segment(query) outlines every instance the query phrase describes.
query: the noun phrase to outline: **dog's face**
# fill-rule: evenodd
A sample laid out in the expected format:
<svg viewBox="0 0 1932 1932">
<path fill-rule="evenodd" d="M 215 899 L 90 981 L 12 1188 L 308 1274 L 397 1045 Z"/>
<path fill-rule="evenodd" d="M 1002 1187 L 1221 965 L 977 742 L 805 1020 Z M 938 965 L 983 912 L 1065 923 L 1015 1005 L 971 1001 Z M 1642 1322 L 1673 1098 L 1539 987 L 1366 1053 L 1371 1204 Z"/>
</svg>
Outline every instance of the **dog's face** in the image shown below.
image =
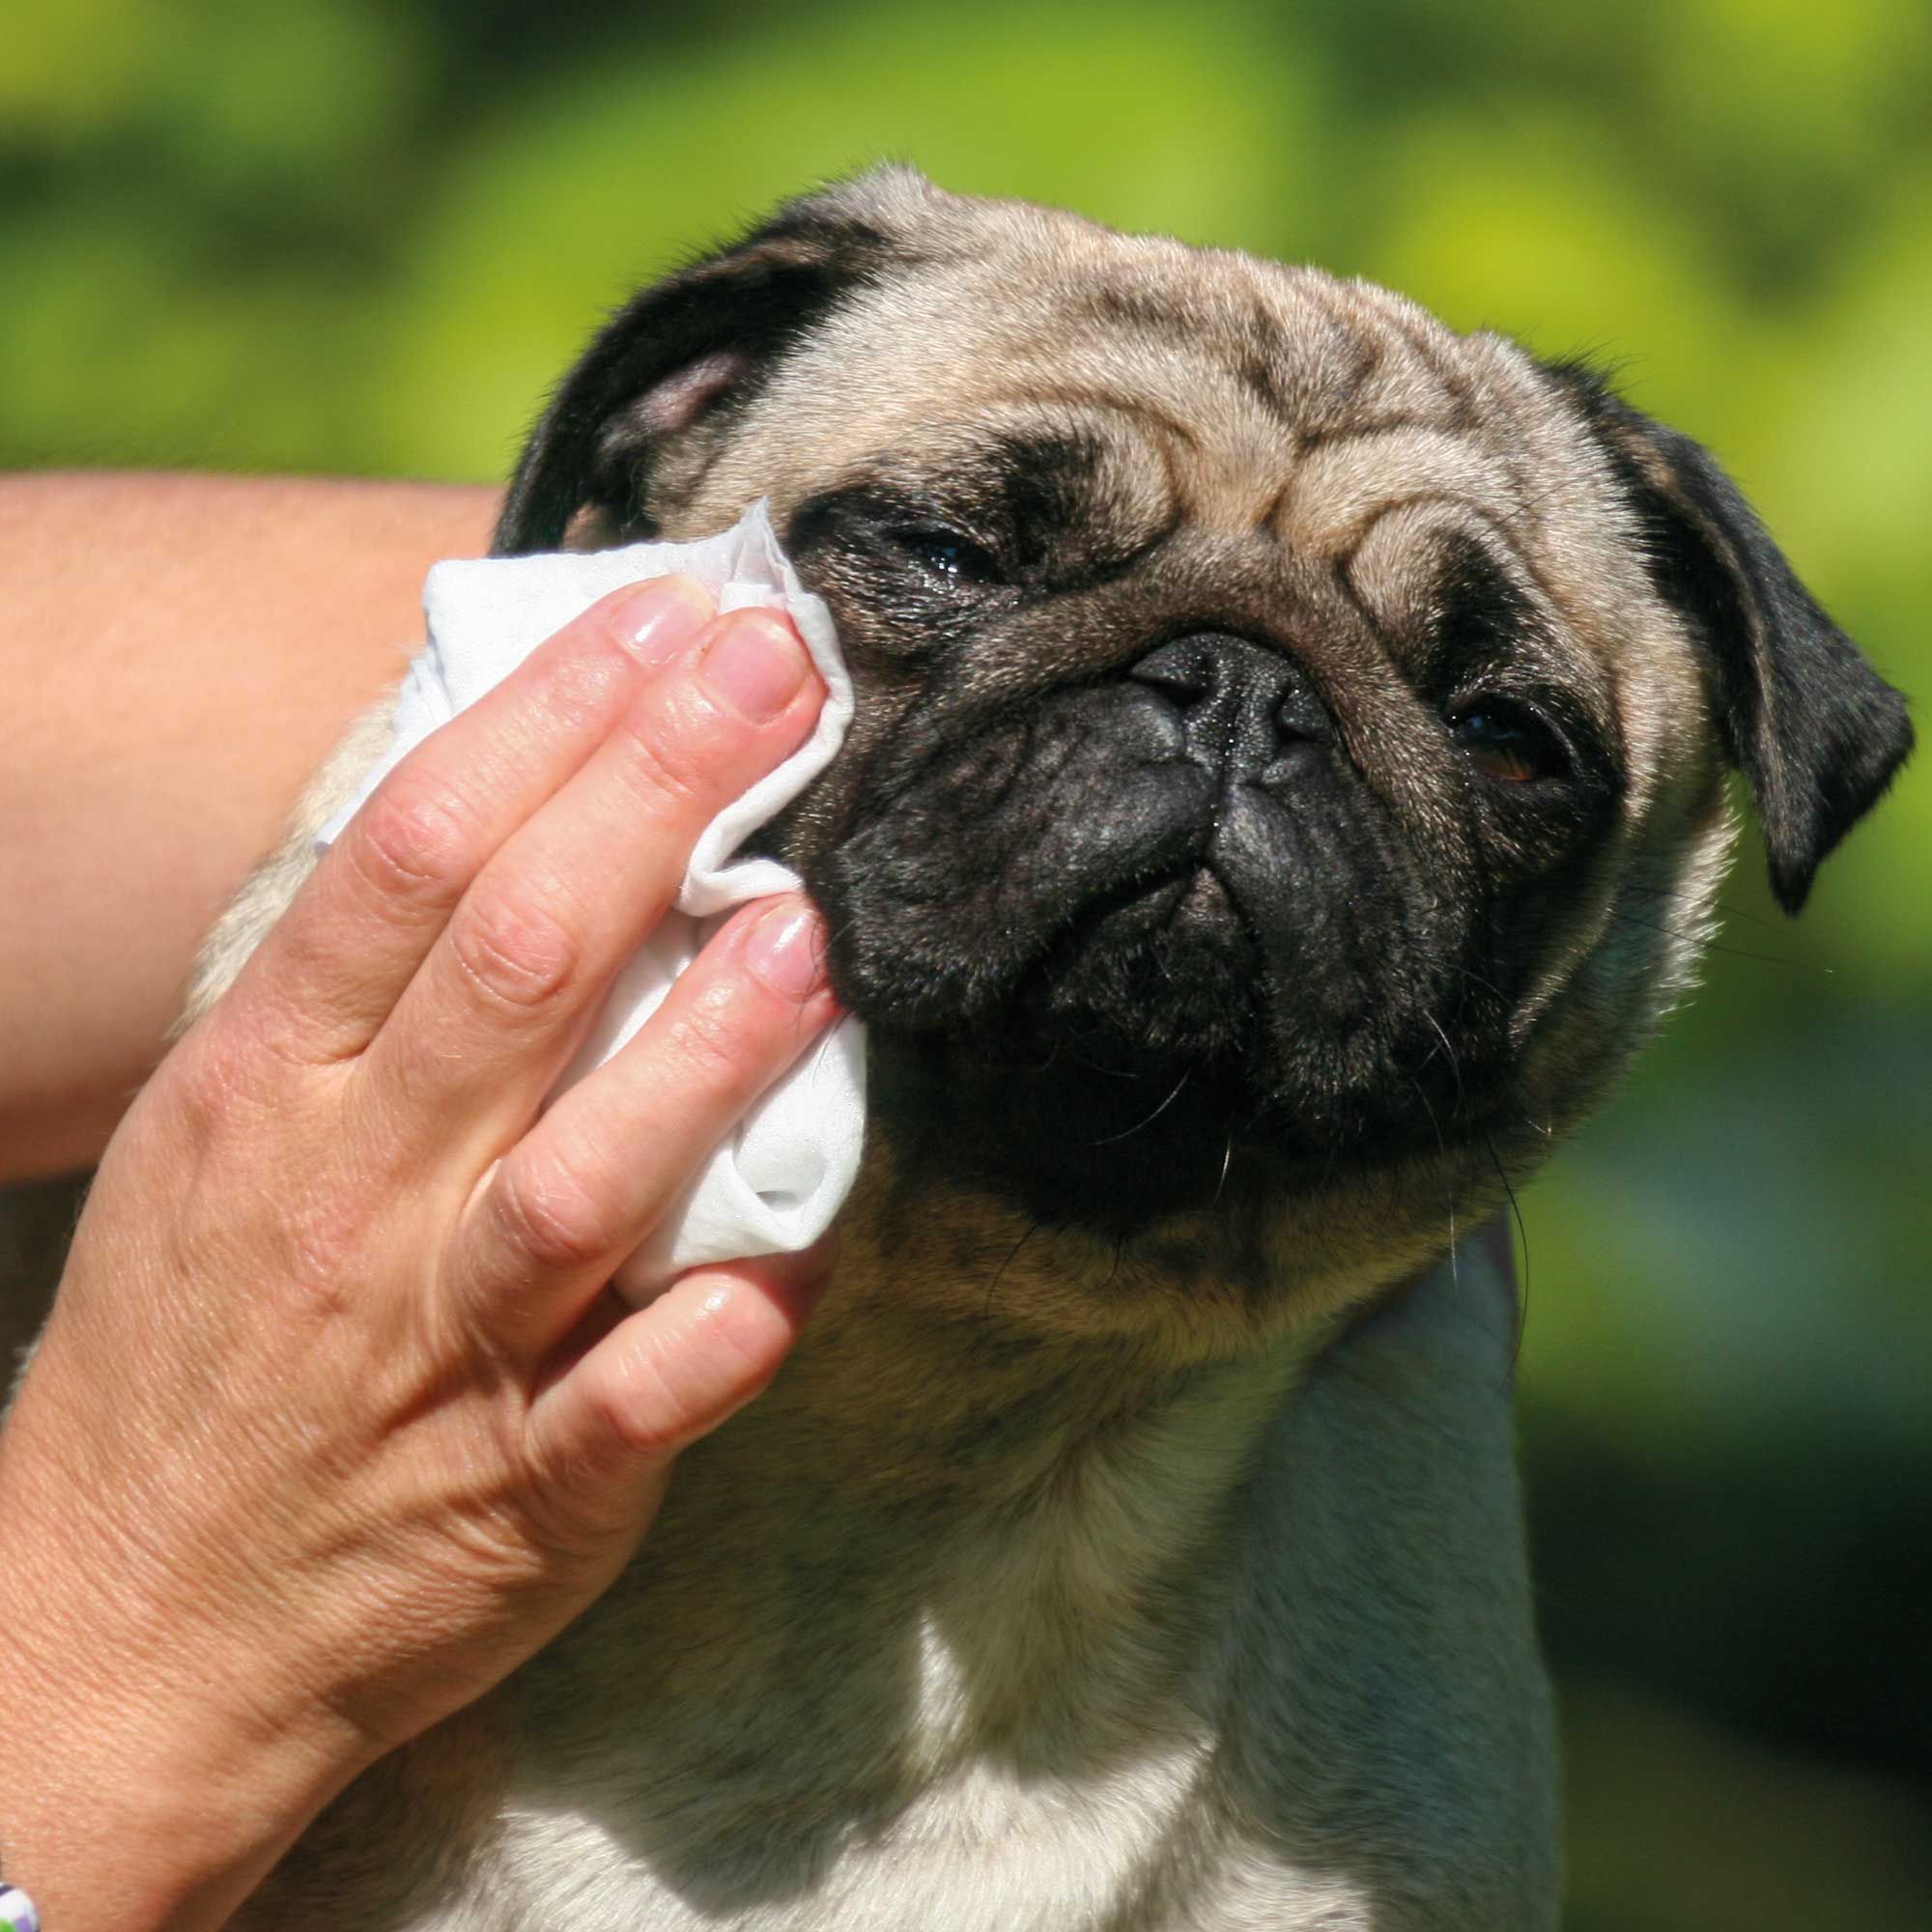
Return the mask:
<svg viewBox="0 0 1932 1932">
<path fill-rule="evenodd" d="M 902 1163 L 1044 1216 L 1125 1234 L 1247 1216 L 1310 1273 L 1420 1254 L 1578 1114 L 1690 978 L 1727 843 L 1726 761 L 1752 781 L 1779 895 L 1795 910 L 1824 854 L 1876 797 L 1910 743 L 1900 703 L 1804 593 L 1758 523 L 1701 449 L 1628 410 L 1583 371 L 1546 367 L 1496 336 L 1458 337 L 1407 302 L 1363 284 L 1107 231 L 1050 211 L 949 197 L 897 171 L 800 202 L 735 249 L 642 295 L 598 340 L 539 426 L 505 510 L 500 550 L 596 540 L 705 533 L 766 495 L 801 574 L 832 606 L 859 693 L 854 728 L 834 769 L 767 835 L 828 910 L 838 990 L 872 1025 L 880 1104 Z"/>
</svg>

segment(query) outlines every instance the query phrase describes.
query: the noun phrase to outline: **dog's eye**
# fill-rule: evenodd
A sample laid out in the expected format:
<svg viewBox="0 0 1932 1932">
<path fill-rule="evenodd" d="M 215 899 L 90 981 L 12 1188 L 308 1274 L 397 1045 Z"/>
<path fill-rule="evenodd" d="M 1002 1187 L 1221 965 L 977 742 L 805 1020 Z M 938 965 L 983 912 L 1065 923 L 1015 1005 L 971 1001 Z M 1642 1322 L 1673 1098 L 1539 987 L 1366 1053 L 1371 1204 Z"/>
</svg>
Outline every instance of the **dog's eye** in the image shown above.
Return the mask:
<svg viewBox="0 0 1932 1932">
<path fill-rule="evenodd" d="M 1000 566 L 987 551 L 957 533 L 945 528 L 907 528 L 895 533 L 895 541 L 926 570 L 938 577 L 954 583 L 987 583 L 1001 582 Z"/>
<path fill-rule="evenodd" d="M 1564 776 L 1571 767 L 1565 747 L 1553 729 L 1526 707 L 1502 699 L 1485 699 L 1450 718 L 1450 730 L 1456 743 L 1485 776 L 1514 784 Z"/>
</svg>

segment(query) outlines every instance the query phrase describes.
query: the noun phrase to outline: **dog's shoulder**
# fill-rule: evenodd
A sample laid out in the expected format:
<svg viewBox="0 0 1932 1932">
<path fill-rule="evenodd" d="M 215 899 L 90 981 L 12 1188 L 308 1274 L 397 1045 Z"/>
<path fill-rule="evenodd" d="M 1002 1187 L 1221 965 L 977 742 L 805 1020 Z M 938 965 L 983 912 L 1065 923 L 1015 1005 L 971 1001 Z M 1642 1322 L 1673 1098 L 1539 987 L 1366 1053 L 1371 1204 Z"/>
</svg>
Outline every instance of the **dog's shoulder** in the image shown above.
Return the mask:
<svg viewBox="0 0 1932 1932">
<path fill-rule="evenodd" d="M 186 1031 L 228 988 L 245 961 L 285 910 L 317 863 L 317 834 L 349 799 L 390 744 L 396 695 L 391 690 L 359 713 L 299 795 L 281 841 L 259 863 L 222 911 L 199 949 L 176 1036 Z"/>
</svg>

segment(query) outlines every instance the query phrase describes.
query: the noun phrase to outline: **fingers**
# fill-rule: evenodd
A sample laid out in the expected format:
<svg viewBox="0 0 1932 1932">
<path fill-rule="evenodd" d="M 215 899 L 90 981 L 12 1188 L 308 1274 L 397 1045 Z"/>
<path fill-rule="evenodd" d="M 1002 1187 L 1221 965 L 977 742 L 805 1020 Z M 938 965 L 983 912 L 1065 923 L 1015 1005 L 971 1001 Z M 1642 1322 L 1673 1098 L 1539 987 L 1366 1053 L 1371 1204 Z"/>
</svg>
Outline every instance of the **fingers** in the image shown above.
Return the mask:
<svg viewBox="0 0 1932 1932">
<path fill-rule="evenodd" d="M 719 810 L 787 755 L 808 734 L 824 694 L 795 631 L 769 611 L 745 611 L 719 619 L 637 696 L 611 732 L 555 796 L 489 859 L 450 916 L 362 1060 L 366 1076 L 379 1090 L 404 1095 L 410 1114 L 443 1140 L 454 1121 L 493 1158 L 522 1130 L 581 1038 L 609 982 L 671 902 L 697 836 Z"/>
<path fill-rule="evenodd" d="M 806 898 L 788 894 L 746 909 L 715 937 L 637 1036 L 611 1062 L 565 1093 L 494 1168 L 456 1238 L 452 1274 L 468 1323 L 497 1350 L 529 1363 L 547 1355 L 616 1269 L 661 1221 L 748 1108 L 838 1013 L 826 982 L 823 923 Z"/>
<path fill-rule="evenodd" d="M 760 1393 L 776 1374 L 823 1291 L 831 1264 L 825 1248 L 795 1255 L 767 1257 L 693 1271 L 648 1307 L 626 1318 L 598 1341 L 535 1401 L 526 1424 L 526 1453 L 541 1477 L 565 1492 L 578 1509 L 592 1516 L 620 1514 L 660 1480 L 664 1463 Z"/>
<path fill-rule="evenodd" d="M 359 1053 L 391 1010 L 472 881 L 500 845 L 585 762 L 661 666 L 689 648 L 713 614 L 710 595 L 692 580 L 672 577 L 627 588 L 599 601 L 406 758 L 347 827 L 242 975 L 264 995 L 257 1008 L 273 1015 L 290 1055 L 324 1062 Z"/>
</svg>

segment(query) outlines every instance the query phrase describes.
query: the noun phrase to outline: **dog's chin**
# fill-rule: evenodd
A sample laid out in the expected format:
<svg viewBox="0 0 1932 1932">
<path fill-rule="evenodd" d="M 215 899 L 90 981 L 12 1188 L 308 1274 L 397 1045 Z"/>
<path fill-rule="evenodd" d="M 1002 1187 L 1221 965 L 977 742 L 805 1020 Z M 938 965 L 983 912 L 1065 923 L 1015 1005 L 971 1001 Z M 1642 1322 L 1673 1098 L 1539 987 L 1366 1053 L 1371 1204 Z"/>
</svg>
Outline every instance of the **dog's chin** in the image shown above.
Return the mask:
<svg viewBox="0 0 1932 1932">
<path fill-rule="evenodd" d="M 1111 1076 L 1163 1080 L 1196 1067 L 1256 1065 L 1267 1035 L 1262 993 L 1267 961 L 1237 897 L 1208 864 L 1190 864 L 1151 882 L 1128 884 L 1093 901 L 1007 992 L 1002 1018 L 989 1032 L 1009 1037 L 1009 1060 L 1066 1055 Z"/>
<path fill-rule="evenodd" d="M 1309 1030 L 1335 988 L 1283 982 L 1238 892 L 1205 865 L 1096 898 L 1039 958 L 997 989 L 982 984 L 973 1009 L 949 1026 L 908 1025 L 891 1009 L 860 1010 L 873 1028 L 873 1108 L 895 1141 L 926 1170 L 983 1185 L 1018 1202 L 1034 1218 L 1129 1235 L 1174 1213 L 1236 1211 L 1244 1204 L 1326 1185 L 1423 1154 L 1444 1152 L 1444 1130 L 1470 1096 L 1445 1088 L 1441 1067 L 1413 1071 L 1386 1051 L 1358 1041 L 1352 1056 Z"/>
</svg>

